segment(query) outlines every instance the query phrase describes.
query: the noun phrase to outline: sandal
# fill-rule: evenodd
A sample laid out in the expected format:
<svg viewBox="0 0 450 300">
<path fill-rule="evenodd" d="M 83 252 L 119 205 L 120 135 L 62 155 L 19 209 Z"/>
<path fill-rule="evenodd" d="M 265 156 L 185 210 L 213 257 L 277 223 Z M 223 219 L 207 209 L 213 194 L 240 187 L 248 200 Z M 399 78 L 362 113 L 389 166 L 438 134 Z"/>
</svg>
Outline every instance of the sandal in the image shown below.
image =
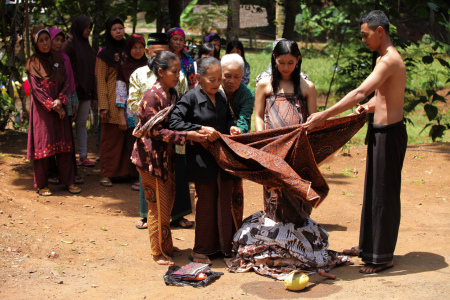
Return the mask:
<svg viewBox="0 0 450 300">
<path fill-rule="evenodd" d="M 135 182 L 131 185 L 131 190 L 136 191 L 140 191 L 140 188 L 139 181 Z"/>
<path fill-rule="evenodd" d="M 136 225 L 135 225 L 137 229 L 146 229 L 148 228 L 147 219 L 148 218 L 143 218 L 138 221 L 137 221 Z M 141 224 L 143 225 L 140 225 Z"/>
<path fill-rule="evenodd" d="M 83 159 L 79 159 L 81 160 L 77 162 L 77 166 L 91 167 L 95 167 L 95 163 L 91 161 L 87 158 Z"/>
<path fill-rule="evenodd" d="M 47 186 L 46 188 L 38 189 L 37 192 L 40 196 L 51 196 L 52 194 L 52 193 Z"/>
<path fill-rule="evenodd" d="M 78 184 L 83 184 L 84 183 L 84 179 L 82 177 L 76 176 L 75 177 L 75 183 Z"/>
<path fill-rule="evenodd" d="M 202 263 L 210 265 L 212 264 L 211 261 L 207 255 L 197 253 L 193 252 L 189 255 L 189 260 L 190 260 L 197 263 Z"/>
<path fill-rule="evenodd" d="M 193 222 L 186 219 L 187 218 L 182 217 L 182 218 L 175 220 L 174 219 L 171 223 L 172 226 L 177 226 L 184 229 L 188 229 L 193 227 L 194 225 L 194 223 Z"/>
<path fill-rule="evenodd" d="M 77 186 L 73 185 L 75 184 L 70 184 L 72 185 L 69 185 L 66 187 L 69 192 L 73 194 L 77 194 L 81 192 L 81 189 Z"/>
<path fill-rule="evenodd" d="M 100 179 L 99 183 L 101 183 L 99 184 L 105 187 L 111 187 L 113 186 L 111 181 L 110 179 L 106 177 L 107 178 Z"/>
<path fill-rule="evenodd" d="M 60 183 L 59 178 L 56 176 L 52 177 L 49 177 L 48 179 L 48 183 L 54 185 L 56 185 Z"/>
</svg>

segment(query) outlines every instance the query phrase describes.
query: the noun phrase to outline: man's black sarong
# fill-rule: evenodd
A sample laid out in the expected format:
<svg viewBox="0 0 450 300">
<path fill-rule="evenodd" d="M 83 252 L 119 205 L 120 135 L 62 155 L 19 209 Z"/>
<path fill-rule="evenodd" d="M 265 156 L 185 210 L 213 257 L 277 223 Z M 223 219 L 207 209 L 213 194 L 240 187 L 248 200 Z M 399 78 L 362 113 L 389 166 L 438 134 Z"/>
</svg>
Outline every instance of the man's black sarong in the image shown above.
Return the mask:
<svg viewBox="0 0 450 300">
<path fill-rule="evenodd" d="M 359 255 L 365 263 L 378 264 L 383 264 L 392 261 L 397 239 L 401 214 L 400 196 L 401 186 L 401 173 L 407 145 L 407 134 L 405 125 L 402 121 L 394 124 L 386 125 L 370 124 L 371 128 L 368 141 L 366 172 L 364 197 L 362 211 L 359 250 Z"/>
</svg>

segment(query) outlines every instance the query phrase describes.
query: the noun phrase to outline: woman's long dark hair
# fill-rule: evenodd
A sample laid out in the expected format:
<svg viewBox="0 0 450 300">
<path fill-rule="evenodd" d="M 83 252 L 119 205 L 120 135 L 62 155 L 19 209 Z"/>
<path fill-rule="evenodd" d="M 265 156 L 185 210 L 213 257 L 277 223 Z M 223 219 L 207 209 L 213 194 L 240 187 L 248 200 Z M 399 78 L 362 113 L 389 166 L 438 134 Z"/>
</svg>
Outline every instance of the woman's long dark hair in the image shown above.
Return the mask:
<svg viewBox="0 0 450 300">
<path fill-rule="evenodd" d="M 226 54 L 230 54 L 233 49 L 236 48 L 239 50 L 240 50 L 241 54 L 240 54 L 244 61 L 245 64 L 246 62 L 245 55 L 245 51 L 243 45 L 240 41 L 236 40 L 233 40 L 228 43 L 226 51 Z"/>
<path fill-rule="evenodd" d="M 289 40 L 281 40 L 276 46 L 273 50 L 271 59 L 272 73 L 272 83 L 273 93 L 276 94 L 278 90 L 279 83 L 281 78 L 281 74 L 278 70 L 276 65 L 275 58 L 276 58 L 282 55 L 291 54 L 296 58 L 300 56 L 300 58 L 294 70 L 291 75 L 292 80 L 294 85 L 294 94 L 301 97 L 300 79 L 300 75 L 302 59 L 300 51 L 296 42 Z"/>
<path fill-rule="evenodd" d="M 207 54 L 214 50 L 215 52 L 215 47 L 212 43 L 208 42 L 206 43 L 205 43 L 200 46 L 198 51 L 195 57 L 195 60 L 202 58 L 202 55 Z"/>
</svg>

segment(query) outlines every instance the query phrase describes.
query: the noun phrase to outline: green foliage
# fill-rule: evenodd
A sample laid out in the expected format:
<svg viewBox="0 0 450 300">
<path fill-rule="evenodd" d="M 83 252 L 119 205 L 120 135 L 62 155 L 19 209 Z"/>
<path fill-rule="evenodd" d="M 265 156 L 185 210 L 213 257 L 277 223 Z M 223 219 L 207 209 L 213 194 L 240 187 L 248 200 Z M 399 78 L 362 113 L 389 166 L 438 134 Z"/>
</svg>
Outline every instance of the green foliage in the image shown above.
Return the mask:
<svg viewBox="0 0 450 300">
<path fill-rule="evenodd" d="M 350 22 L 346 13 L 343 12 L 334 6 L 332 6 L 319 10 L 317 13 L 313 14 L 311 8 L 305 4 L 301 4 L 301 14 L 296 15 L 296 23 L 294 30 L 301 35 L 304 42 L 306 42 L 306 48 L 309 43 L 313 42 L 313 39 L 319 36 L 326 36 L 327 41 L 331 38 L 337 39 L 339 34 L 346 30 L 346 28 Z"/>
<path fill-rule="evenodd" d="M 446 115 L 441 113 L 437 105 L 439 102 L 446 103 L 446 99 L 436 92 L 440 88 L 438 76 L 440 72 L 446 79 L 446 83 L 450 82 L 450 65 L 446 60 L 448 47 L 445 43 L 434 40 L 428 35 L 424 35 L 420 47 L 415 48 L 414 54 L 421 59 L 416 59 L 412 57 L 408 57 L 405 59 L 409 76 L 409 81 L 411 80 L 411 76 L 414 75 L 419 64 L 430 65 L 437 61 L 444 69 L 435 73 L 428 74 L 428 80 L 424 82 L 424 86 L 418 87 L 419 91 L 412 89 L 407 89 L 407 94 L 405 98 L 405 112 L 410 113 L 416 110 L 419 105 L 423 108 L 428 121 L 423 128 L 421 132 L 429 128 L 428 134 L 434 142 L 438 138 L 442 139 L 445 131 L 450 129 L 450 121 Z"/>
<path fill-rule="evenodd" d="M 0 89 L 0 131 L 4 131 L 8 123 L 8 122 L 12 121 L 10 115 L 11 117 L 11 113 L 16 111 L 16 110 L 14 106 L 14 101 L 9 95 L 6 88 L 7 84 L 7 77 L 3 75 L 0 75 L 0 86 L 5 86 L 1 88 Z"/>
<path fill-rule="evenodd" d="M 212 8 L 204 7 L 202 12 L 194 12 L 194 6 L 197 4 L 198 0 L 194 0 L 185 8 L 180 17 L 180 22 L 183 27 L 188 29 L 197 30 L 201 30 L 203 37 L 209 33 L 213 30 L 218 30 L 218 22 L 226 22 L 225 18 L 228 12 L 227 10 L 221 8 L 215 3 L 211 1 Z"/>
</svg>

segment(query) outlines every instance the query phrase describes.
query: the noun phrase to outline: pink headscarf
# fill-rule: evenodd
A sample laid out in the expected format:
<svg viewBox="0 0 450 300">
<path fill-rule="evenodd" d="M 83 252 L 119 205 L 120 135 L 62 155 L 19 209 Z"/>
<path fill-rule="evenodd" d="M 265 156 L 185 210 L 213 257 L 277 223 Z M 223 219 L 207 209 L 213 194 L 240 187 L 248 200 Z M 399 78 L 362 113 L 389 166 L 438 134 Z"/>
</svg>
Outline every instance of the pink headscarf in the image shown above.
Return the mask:
<svg viewBox="0 0 450 300">
<path fill-rule="evenodd" d="M 69 90 L 72 95 L 74 93 L 76 88 L 74 79 L 73 70 L 71 64 L 70 59 L 67 55 L 67 54 L 60 50 L 59 54 L 65 59 L 64 64 L 65 66 L 67 79 L 69 83 Z M 51 41 L 58 35 L 62 35 L 65 37 L 64 33 L 59 29 L 55 27 L 52 27 L 48 29 L 50 35 Z"/>
</svg>

